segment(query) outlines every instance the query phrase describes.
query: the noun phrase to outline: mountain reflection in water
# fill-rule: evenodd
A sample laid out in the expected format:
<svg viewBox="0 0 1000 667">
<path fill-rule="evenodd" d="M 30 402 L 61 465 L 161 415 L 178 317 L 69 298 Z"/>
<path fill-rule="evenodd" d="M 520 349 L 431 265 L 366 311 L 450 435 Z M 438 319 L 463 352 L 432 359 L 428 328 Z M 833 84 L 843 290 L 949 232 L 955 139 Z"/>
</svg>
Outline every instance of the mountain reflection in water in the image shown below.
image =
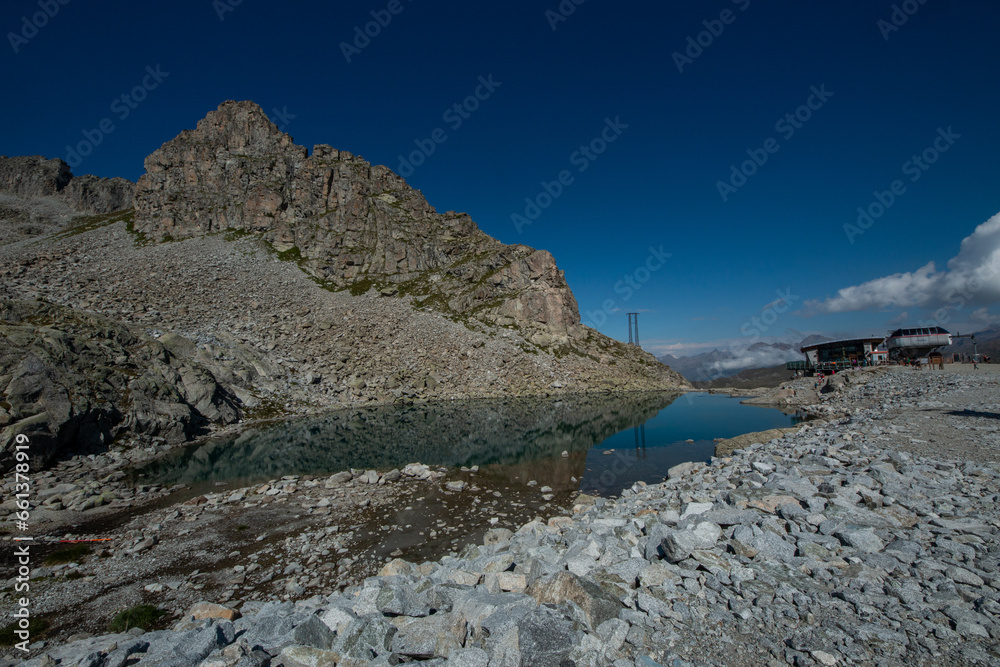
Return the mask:
<svg viewBox="0 0 1000 667">
<path fill-rule="evenodd" d="M 737 399 L 709 394 L 685 394 L 654 392 L 641 393 L 568 395 L 552 398 L 484 399 L 351 409 L 248 429 L 241 434 L 182 449 L 133 472 L 136 483 L 169 485 L 225 482 L 245 485 L 289 475 L 327 475 L 346 469 L 390 469 L 414 462 L 447 467 L 480 466 L 480 479 L 524 484 L 532 480 L 557 492 L 579 490 L 592 494 L 615 495 L 637 481 L 661 482 L 670 466 L 686 461 L 710 459 L 714 450 L 713 439 L 790 425 L 798 420 L 777 410 L 741 405 Z"/>
<path fill-rule="evenodd" d="M 223 481 L 252 483 L 289 475 L 326 475 L 346 469 L 387 469 L 413 462 L 452 467 L 469 466 L 517 466 L 538 460 L 561 456 L 561 452 L 582 453 L 616 433 L 644 423 L 680 396 L 676 393 L 646 392 L 621 395 L 568 395 L 555 398 L 482 399 L 342 410 L 320 417 L 306 418 L 248 429 L 237 436 L 222 438 L 180 450 L 138 470 L 137 483 L 168 485 Z M 575 456 L 577 475 L 582 474 L 582 456 Z"/>
</svg>

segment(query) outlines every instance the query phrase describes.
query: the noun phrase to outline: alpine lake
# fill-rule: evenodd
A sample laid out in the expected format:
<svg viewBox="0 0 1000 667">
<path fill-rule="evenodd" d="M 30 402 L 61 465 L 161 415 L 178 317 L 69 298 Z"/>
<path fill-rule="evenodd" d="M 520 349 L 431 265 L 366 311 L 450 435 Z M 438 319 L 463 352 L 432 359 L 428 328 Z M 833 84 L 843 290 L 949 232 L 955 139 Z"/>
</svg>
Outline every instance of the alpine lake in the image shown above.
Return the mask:
<svg viewBox="0 0 1000 667">
<path fill-rule="evenodd" d="M 459 475 L 471 472 L 480 481 L 551 488 L 555 494 L 578 492 L 610 498 L 639 481 L 651 484 L 664 481 L 668 468 L 687 461 L 708 461 L 714 453 L 715 439 L 796 424 L 802 417 L 775 409 L 740 404 L 739 398 L 703 393 L 642 392 L 621 394 L 583 394 L 544 398 L 481 399 L 341 410 L 317 417 L 272 423 L 182 449 L 133 472 L 135 484 L 201 488 L 225 486 L 233 489 L 291 475 L 319 477 L 350 469 L 383 471 L 419 462 Z"/>
<path fill-rule="evenodd" d="M 298 544 L 301 535 L 333 530 L 344 538 L 342 552 L 354 563 L 340 581 L 341 586 L 375 574 L 384 563 L 397 556 L 418 564 L 481 542 L 490 528 L 516 529 L 528 522 L 565 515 L 585 493 L 601 504 L 638 482 L 657 483 L 664 479 L 670 467 L 688 461 L 708 461 L 714 453 L 715 439 L 793 425 L 801 418 L 778 410 L 741 404 L 739 398 L 703 393 L 642 392 L 618 394 L 578 394 L 555 397 L 469 400 L 340 410 L 320 416 L 252 426 L 233 436 L 222 437 L 177 450 L 131 472 L 134 485 L 169 491 L 142 513 L 179 507 L 204 495 L 223 497 L 248 486 L 246 502 L 225 503 L 209 514 L 218 517 L 198 531 L 177 534 L 169 543 L 175 551 L 189 553 L 182 570 L 214 571 L 231 564 L 224 555 L 231 550 L 264 566 L 280 560 L 281 545 Z M 436 481 L 398 481 L 379 490 L 357 480 L 329 491 L 348 494 L 354 509 L 313 507 L 290 495 L 285 502 L 267 502 L 263 494 L 285 485 L 310 484 L 345 470 L 386 472 L 420 462 L 443 476 Z M 266 583 L 262 589 L 246 595 L 271 595 Z M 377 500 L 386 493 L 395 495 L 389 504 Z M 458 491 L 445 482 L 466 482 Z"/>
</svg>

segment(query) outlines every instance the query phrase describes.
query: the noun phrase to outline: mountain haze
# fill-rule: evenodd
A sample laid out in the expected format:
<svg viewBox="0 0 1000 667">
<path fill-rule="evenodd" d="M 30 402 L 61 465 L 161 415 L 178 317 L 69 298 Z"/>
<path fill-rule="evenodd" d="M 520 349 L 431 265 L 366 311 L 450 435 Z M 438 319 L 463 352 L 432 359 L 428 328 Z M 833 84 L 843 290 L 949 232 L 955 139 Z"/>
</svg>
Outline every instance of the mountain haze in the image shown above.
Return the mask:
<svg viewBox="0 0 1000 667">
<path fill-rule="evenodd" d="M 769 343 L 761 342 L 754 343 L 738 354 L 728 349 L 724 350 L 716 349 L 688 357 L 675 357 L 669 354 L 658 357 L 660 361 L 669 366 L 691 381 L 708 382 L 733 376 L 745 370 L 783 366 L 785 362 L 803 359 L 802 346 L 830 339 L 813 334 L 794 344 L 782 342 Z"/>
</svg>

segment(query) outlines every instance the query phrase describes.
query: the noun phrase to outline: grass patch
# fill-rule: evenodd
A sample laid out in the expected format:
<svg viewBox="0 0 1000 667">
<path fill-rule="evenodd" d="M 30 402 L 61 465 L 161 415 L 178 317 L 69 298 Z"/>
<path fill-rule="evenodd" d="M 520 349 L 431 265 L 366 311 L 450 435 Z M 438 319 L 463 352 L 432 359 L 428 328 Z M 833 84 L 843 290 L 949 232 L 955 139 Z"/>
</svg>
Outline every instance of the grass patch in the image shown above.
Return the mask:
<svg viewBox="0 0 1000 667">
<path fill-rule="evenodd" d="M 125 632 L 132 628 L 140 628 L 144 630 L 148 630 L 157 621 L 167 613 L 163 610 L 152 605 L 145 604 L 135 606 L 120 612 L 115 616 L 110 625 L 111 632 Z"/>
<path fill-rule="evenodd" d="M 376 282 L 370 278 L 366 278 L 358 281 L 350 285 L 348 289 L 353 296 L 361 296 L 368 292 L 372 287 L 376 286 Z"/>
<path fill-rule="evenodd" d="M 18 628 L 17 623 L 12 623 L 0 629 L 0 646 L 14 646 L 21 639 L 14 633 Z M 44 619 L 36 617 L 31 617 L 28 626 L 29 637 L 31 642 L 37 641 L 42 633 L 48 628 L 48 622 Z"/>
<path fill-rule="evenodd" d="M 134 217 L 134 209 L 126 209 L 106 214 L 87 216 L 78 219 L 77 224 L 54 234 L 50 238 L 54 240 L 58 240 L 67 238 L 81 234 L 124 220 L 129 223 Z"/>
<path fill-rule="evenodd" d="M 280 261 L 290 261 L 298 263 L 303 260 L 300 249 L 296 246 L 293 246 L 285 251 L 276 251 L 276 255 Z"/>
<path fill-rule="evenodd" d="M 73 571 L 66 575 L 65 578 L 67 580 L 75 580 L 80 579 L 85 576 L 77 570 L 73 570 Z"/>
<path fill-rule="evenodd" d="M 55 565 L 73 562 L 77 562 L 86 556 L 91 553 L 91 548 L 85 544 L 77 544 L 57 550 L 48 556 L 44 561 L 44 565 Z"/>
<path fill-rule="evenodd" d="M 249 529 L 249 526 L 245 524 L 241 524 L 236 527 L 236 530 L 241 532 L 246 530 Z"/>
<path fill-rule="evenodd" d="M 287 414 L 282 402 L 269 398 L 261 400 L 260 404 L 254 408 L 249 408 L 244 411 L 244 421 L 250 421 L 271 420 L 283 417 Z"/>
<path fill-rule="evenodd" d="M 244 237 L 252 235 L 252 233 L 245 229 L 227 228 L 223 233 L 224 240 L 232 242 Z"/>
<path fill-rule="evenodd" d="M 134 213 L 126 219 L 126 231 L 130 233 L 133 237 L 133 240 L 135 247 L 144 247 L 152 244 L 152 240 L 148 238 L 144 232 L 136 231 L 134 227 Z"/>
</svg>

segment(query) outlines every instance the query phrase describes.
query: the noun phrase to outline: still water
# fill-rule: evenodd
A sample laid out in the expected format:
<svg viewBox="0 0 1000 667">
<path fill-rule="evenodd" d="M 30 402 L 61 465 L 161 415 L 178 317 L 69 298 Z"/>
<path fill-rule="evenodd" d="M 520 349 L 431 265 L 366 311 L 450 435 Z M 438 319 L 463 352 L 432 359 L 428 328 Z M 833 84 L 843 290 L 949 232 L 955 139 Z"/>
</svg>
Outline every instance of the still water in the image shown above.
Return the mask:
<svg viewBox="0 0 1000 667">
<path fill-rule="evenodd" d="M 516 482 L 551 486 L 557 492 L 578 490 L 597 495 L 615 495 L 637 481 L 662 482 L 669 468 L 685 461 L 707 461 L 714 452 L 714 439 L 792 425 L 798 418 L 775 409 L 743 405 L 737 399 L 719 395 L 647 392 L 622 395 L 573 395 L 551 398 L 473 400 L 344 410 L 327 415 L 266 425 L 179 451 L 135 472 L 135 483 L 171 485 L 227 482 L 230 488 L 290 475 L 327 475 L 346 469 L 389 469 L 413 462 L 452 468 L 480 466 L 480 474 Z"/>
</svg>

